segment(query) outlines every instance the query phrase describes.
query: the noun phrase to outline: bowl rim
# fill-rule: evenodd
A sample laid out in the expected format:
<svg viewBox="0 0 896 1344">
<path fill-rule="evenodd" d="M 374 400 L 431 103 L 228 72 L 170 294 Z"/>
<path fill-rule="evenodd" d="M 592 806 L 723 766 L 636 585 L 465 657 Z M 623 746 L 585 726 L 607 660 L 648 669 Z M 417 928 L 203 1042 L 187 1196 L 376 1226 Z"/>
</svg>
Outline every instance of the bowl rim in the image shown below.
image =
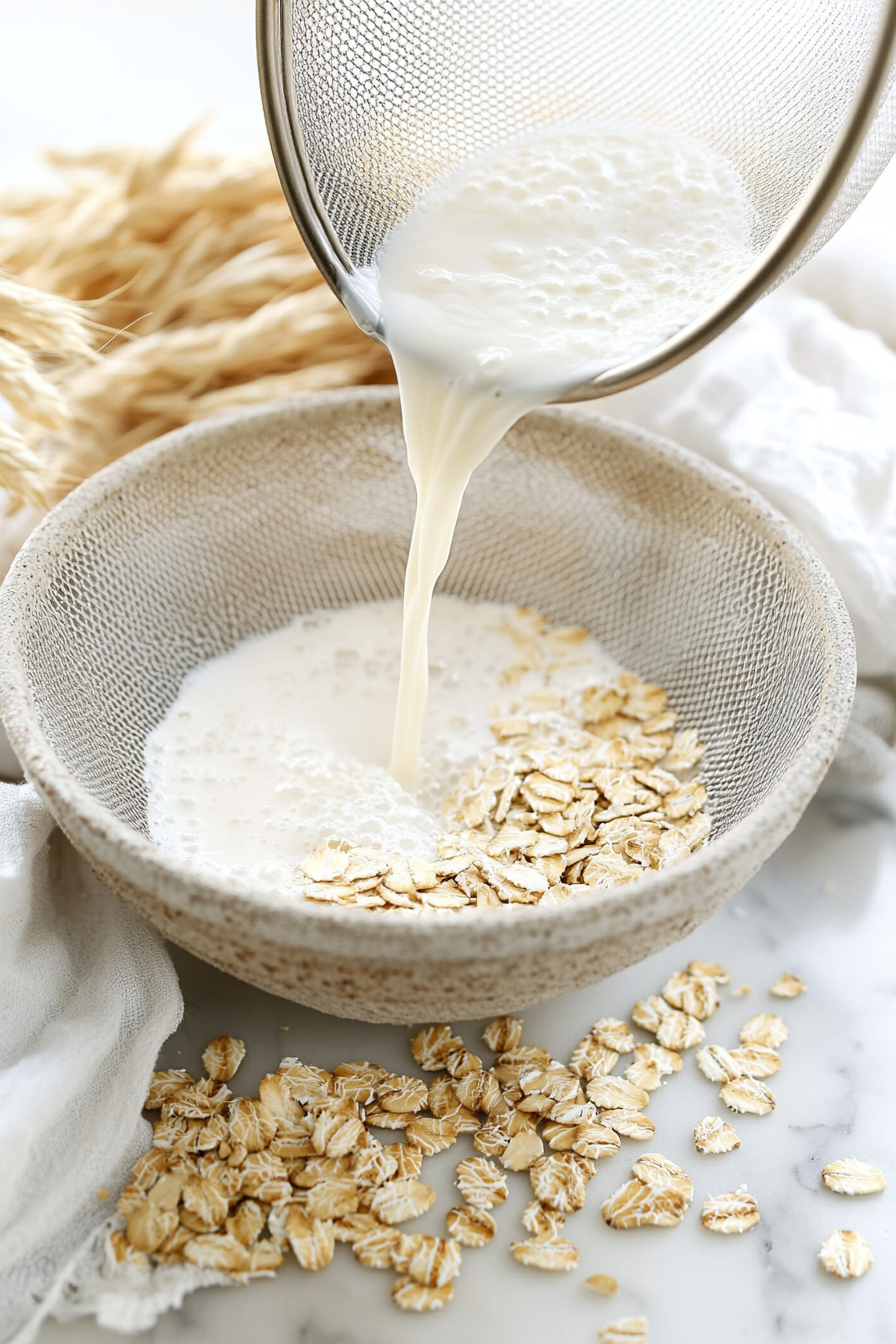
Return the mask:
<svg viewBox="0 0 896 1344">
<path fill-rule="evenodd" d="M 584 937 L 601 937 L 651 922 L 651 907 L 662 901 L 665 911 L 692 906 L 694 889 L 707 884 L 706 868 L 726 865 L 741 886 L 794 827 L 827 770 L 848 721 L 855 684 L 855 644 L 850 618 L 833 578 L 798 529 L 756 491 L 723 469 L 677 444 L 619 420 L 571 406 L 552 406 L 530 412 L 526 419 L 572 423 L 581 431 L 612 432 L 715 490 L 800 573 L 821 635 L 824 669 L 816 714 L 789 766 L 757 806 L 722 835 L 674 867 L 628 885 L 595 892 L 558 905 L 504 906 L 482 915 L 434 912 L 423 918 L 371 919 L 369 911 L 305 902 L 200 870 L 131 828 L 85 790 L 58 757 L 39 723 L 21 649 L 33 602 L 53 560 L 64 552 L 80 520 L 101 509 L 108 498 L 126 493 L 134 481 L 185 451 L 249 426 L 324 414 L 350 415 L 358 409 L 399 405 L 396 388 L 360 387 L 267 402 L 180 427 L 130 452 L 89 478 L 52 509 L 23 544 L 0 590 L 0 714 L 27 777 L 74 844 L 127 882 L 172 908 L 226 923 L 234 919 L 278 940 L 325 952 L 388 956 L 400 962 L 435 956 L 439 961 L 478 959 L 541 947 L 578 946 Z"/>
</svg>

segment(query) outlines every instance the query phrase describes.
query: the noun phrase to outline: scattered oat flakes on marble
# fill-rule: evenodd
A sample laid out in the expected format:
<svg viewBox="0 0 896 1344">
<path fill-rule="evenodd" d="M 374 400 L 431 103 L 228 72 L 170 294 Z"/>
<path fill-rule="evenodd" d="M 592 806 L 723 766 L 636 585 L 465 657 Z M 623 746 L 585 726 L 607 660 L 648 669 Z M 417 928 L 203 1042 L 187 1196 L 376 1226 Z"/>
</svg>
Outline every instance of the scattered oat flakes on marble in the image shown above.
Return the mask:
<svg viewBox="0 0 896 1344">
<path fill-rule="evenodd" d="M 360 1200 L 360 1192 L 355 1182 L 349 1176 L 332 1178 L 319 1182 L 309 1190 L 305 1204 L 305 1208 L 310 1217 L 325 1219 L 337 1219 L 358 1211 Z"/>
<path fill-rule="evenodd" d="M 693 960 L 688 965 L 687 970 L 689 975 L 712 978 L 717 985 L 724 986 L 731 984 L 731 975 L 720 963 L 702 960 Z"/>
<path fill-rule="evenodd" d="M 643 1142 L 655 1137 L 656 1129 L 653 1120 L 637 1111 L 617 1109 L 601 1112 L 600 1121 L 601 1125 L 612 1130 L 621 1137 L 628 1138 Z"/>
<path fill-rule="evenodd" d="M 503 1016 L 495 1019 L 487 1025 L 482 1034 L 482 1038 L 487 1047 L 495 1053 L 502 1053 L 516 1047 L 520 1043 L 524 1023 L 522 1019 L 511 1016 Z"/>
<path fill-rule="evenodd" d="M 822 1172 L 822 1180 L 826 1187 L 836 1193 L 850 1196 L 877 1193 L 885 1189 L 887 1183 L 883 1173 L 878 1169 L 852 1158 L 834 1161 L 825 1166 Z"/>
<path fill-rule="evenodd" d="M 704 1040 L 705 1032 L 701 1022 L 690 1014 L 680 1010 L 670 1009 L 658 1024 L 655 1033 L 658 1043 L 668 1049 L 680 1052 L 698 1045 Z"/>
<path fill-rule="evenodd" d="M 690 970 L 680 971 L 668 977 L 663 987 L 662 996 L 670 1006 L 686 1013 L 700 1021 L 706 1020 L 713 1015 L 719 1005 L 717 987 L 718 981 L 716 975 L 701 975 Z M 720 969 L 713 966 L 713 970 Z M 692 966 L 700 963 L 691 963 Z"/>
<path fill-rule="evenodd" d="M 176 1212 L 164 1210 L 148 1199 L 142 1202 L 127 1219 L 126 1232 L 128 1242 L 135 1250 L 147 1253 L 156 1251 L 178 1226 L 178 1216 Z"/>
<path fill-rule="evenodd" d="M 728 1108 L 736 1113 L 763 1116 L 771 1113 L 775 1109 L 776 1101 L 774 1093 L 763 1081 L 749 1077 L 740 1077 L 723 1084 L 720 1090 L 720 1097 Z"/>
<path fill-rule="evenodd" d="M 460 1274 L 461 1264 L 461 1250 L 457 1240 L 421 1235 L 416 1240 L 416 1244 L 410 1257 L 407 1272 L 415 1282 L 431 1288 L 441 1288 Z"/>
<path fill-rule="evenodd" d="M 747 1046 L 754 1045 L 776 1048 L 787 1040 L 788 1030 L 786 1022 L 778 1015 L 762 1013 L 754 1016 L 742 1027 L 740 1034 L 740 1040 L 742 1044 Z"/>
<path fill-rule="evenodd" d="M 574 1153 L 557 1153 L 537 1159 L 529 1168 L 530 1183 L 535 1197 L 542 1205 L 565 1215 L 573 1213 L 584 1207 L 586 1196 L 584 1171 Z"/>
<path fill-rule="evenodd" d="M 648 1323 L 646 1317 L 627 1317 L 619 1320 L 607 1323 L 598 1330 L 598 1339 L 601 1344 L 649 1344 L 647 1335 Z"/>
<path fill-rule="evenodd" d="M 165 1070 L 154 1072 L 148 1093 L 143 1107 L 148 1110 L 159 1110 L 166 1101 L 175 1096 L 185 1088 L 193 1084 L 194 1080 L 186 1070 Z"/>
<path fill-rule="evenodd" d="M 432 1288 L 417 1283 L 407 1275 L 397 1278 L 392 1289 L 392 1300 L 402 1310 L 418 1312 L 430 1311 L 440 1309 L 449 1303 L 453 1295 L 454 1288 L 453 1280 L 438 1288 Z"/>
<path fill-rule="evenodd" d="M 617 1281 L 613 1276 L 602 1273 L 595 1273 L 586 1278 L 585 1285 L 591 1292 L 604 1297 L 614 1296 L 618 1291 L 619 1286 Z"/>
<path fill-rule="evenodd" d="M 579 1253 L 574 1244 L 553 1233 L 544 1233 L 524 1241 L 514 1241 L 510 1243 L 511 1253 L 517 1262 L 529 1267 L 556 1272 L 569 1272 L 576 1268 L 579 1262 Z"/>
<path fill-rule="evenodd" d="M 770 988 L 769 993 L 776 997 L 790 999 L 794 999 L 806 991 L 807 986 L 801 979 L 785 971 L 780 977 Z"/>
<path fill-rule="evenodd" d="M 632 1229 L 644 1226 L 671 1227 L 678 1225 L 683 1219 L 689 1203 L 681 1192 L 672 1189 L 649 1186 L 636 1178 L 624 1184 L 606 1198 L 600 1210 L 605 1222 L 613 1229 Z"/>
<path fill-rule="evenodd" d="M 244 1042 L 232 1036 L 220 1036 L 209 1043 L 202 1056 L 202 1061 L 209 1078 L 221 1082 L 226 1082 L 233 1078 L 246 1054 Z"/>
<path fill-rule="evenodd" d="M 332 1260 L 335 1248 L 335 1236 L 332 1223 L 327 1220 L 311 1217 L 300 1205 L 292 1205 L 287 1211 L 284 1225 L 287 1240 L 300 1266 L 308 1271 L 318 1271 L 328 1265 Z"/>
<path fill-rule="evenodd" d="M 740 1147 L 740 1139 L 732 1126 L 718 1116 L 706 1116 L 697 1122 L 694 1129 L 694 1143 L 698 1152 L 706 1154 L 724 1154 Z"/>
<path fill-rule="evenodd" d="M 531 1166 L 534 1161 L 543 1156 L 544 1152 L 544 1144 L 542 1139 L 535 1130 L 522 1130 L 511 1138 L 509 1143 L 502 1153 L 500 1159 L 504 1168 L 516 1172 L 526 1170 Z"/>
<path fill-rule="evenodd" d="M 488 1158 L 480 1156 L 465 1159 L 457 1164 L 455 1184 L 469 1205 L 487 1209 L 504 1202 L 508 1192 L 506 1178 L 503 1172 Z"/>
<path fill-rule="evenodd" d="M 423 1153 L 410 1143 L 394 1143 L 386 1147 L 385 1151 L 395 1158 L 397 1166 L 396 1171 L 396 1178 L 402 1180 L 417 1180 L 421 1174 L 423 1162 Z"/>
<path fill-rule="evenodd" d="M 378 1083 L 376 1091 L 377 1103 L 383 1110 L 394 1113 L 416 1112 L 424 1108 L 428 1101 L 428 1086 L 423 1080 L 407 1076 L 391 1075 Z"/>
<path fill-rule="evenodd" d="M 229 1234 L 212 1233 L 196 1236 L 187 1243 L 184 1250 L 184 1259 L 201 1268 L 216 1270 L 235 1275 L 247 1272 L 250 1267 L 250 1252 L 239 1242 Z"/>
<path fill-rule="evenodd" d="M 740 1234 L 748 1230 L 760 1221 L 759 1207 L 754 1197 L 749 1194 L 746 1186 L 742 1185 L 735 1191 L 709 1198 L 703 1204 L 701 1214 L 701 1222 L 708 1230 L 725 1235 Z"/>
<path fill-rule="evenodd" d="M 358 1212 L 334 1221 L 334 1235 L 337 1242 L 352 1245 L 383 1227 L 372 1214 L 364 1212 Z"/>
<path fill-rule="evenodd" d="M 454 1034 L 450 1025 L 441 1024 L 423 1028 L 414 1035 L 411 1042 L 411 1052 L 417 1064 L 426 1071 L 439 1072 L 445 1068 L 448 1056 L 453 1050 L 464 1047 L 462 1040 Z"/>
<path fill-rule="evenodd" d="M 393 1244 L 391 1255 L 393 1268 L 398 1274 L 403 1275 L 409 1274 L 410 1263 L 419 1248 L 432 1239 L 420 1233 L 405 1233 L 401 1232 L 397 1242 Z"/>
<path fill-rule="evenodd" d="M 726 1048 L 719 1045 L 708 1045 L 697 1052 L 695 1057 L 699 1070 L 707 1080 L 714 1083 L 725 1083 L 742 1076 L 742 1070 Z"/>
<path fill-rule="evenodd" d="M 388 1181 L 376 1190 L 370 1202 L 370 1211 L 383 1222 L 389 1224 L 399 1224 L 420 1216 L 434 1205 L 436 1197 L 435 1193 L 429 1185 L 411 1178 Z"/>
<path fill-rule="evenodd" d="M 448 1234 L 462 1245 L 469 1247 L 481 1247 L 487 1245 L 494 1237 L 497 1226 L 495 1219 L 486 1209 L 474 1206 L 465 1205 L 452 1208 L 446 1216 Z"/>
<path fill-rule="evenodd" d="M 730 1052 L 731 1059 L 741 1071 L 741 1075 L 757 1078 L 764 1078 L 772 1076 L 780 1071 L 782 1066 L 781 1056 L 771 1047 L 760 1045 L 734 1047 Z"/>
<path fill-rule="evenodd" d="M 401 1234 L 398 1228 L 381 1224 L 374 1218 L 375 1227 L 352 1240 L 352 1249 L 357 1261 L 368 1268 L 383 1269 L 393 1268 L 393 1255 L 401 1240 Z"/>
<path fill-rule="evenodd" d="M 558 1210 L 544 1206 L 538 1199 L 532 1199 L 524 1210 L 521 1219 L 523 1227 L 534 1236 L 538 1236 L 553 1233 L 557 1234 L 563 1229 L 567 1216 Z"/>
<path fill-rule="evenodd" d="M 595 1105 L 607 1110 L 641 1110 L 649 1105 L 649 1094 L 626 1078 L 607 1076 L 594 1079 L 588 1082 L 586 1090 L 589 1098 Z"/>
<path fill-rule="evenodd" d="M 430 1156 L 446 1150 L 456 1142 L 461 1131 L 458 1124 L 450 1118 L 441 1119 L 430 1116 L 416 1116 L 410 1120 L 405 1128 L 406 1139 L 409 1144 L 419 1149 L 424 1156 Z"/>
<path fill-rule="evenodd" d="M 817 1254 L 824 1268 L 828 1273 L 844 1279 L 862 1277 L 871 1267 L 874 1257 L 869 1244 L 861 1234 L 850 1230 L 833 1231 L 825 1240 Z"/>
<path fill-rule="evenodd" d="M 681 1070 L 682 1060 L 679 1053 L 654 1043 L 636 1045 L 633 1062 L 623 1071 L 624 1078 L 647 1093 L 659 1088 L 664 1078 Z"/>
<path fill-rule="evenodd" d="M 620 1148 L 620 1136 L 611 1127 L 591 1122 L 575 1126 L 567 1150 L 585 1158 L 596 1161 L 602 1158 L 614 1155 Z M 553 1141 L 551 1146 L 558 1151 L 563 1146 Z"/>
<path fill-rule="evenodd" d="M 587 1080 L 610 1074 L 618 1063 L 620 1055 L 589 1035 L 583 1038 L 574 1049 L 570 1057 L 570 1068 L 578 1076 Z"/>
<path fill-rule="evenodd" d="M 625 1054 L 634 1051 L 636 1043 L 629 1026 L 625 1021 L 610 1017 L 604 1017 L 595 1021 L 590 1030 L 591 1036 L 602 1045 L 618 1054 Z"/>
<path fill-rule="evenodd" d="M 672 1191 L 682 1196 L 688 1206 L 692 1202 L 694 1190 L 692 1182 L 685 1170 L 661 1154 L 645 1153 L 632 1166 L 631 1173 L 634 1178 L 655 1189 Z"/>
</svg>

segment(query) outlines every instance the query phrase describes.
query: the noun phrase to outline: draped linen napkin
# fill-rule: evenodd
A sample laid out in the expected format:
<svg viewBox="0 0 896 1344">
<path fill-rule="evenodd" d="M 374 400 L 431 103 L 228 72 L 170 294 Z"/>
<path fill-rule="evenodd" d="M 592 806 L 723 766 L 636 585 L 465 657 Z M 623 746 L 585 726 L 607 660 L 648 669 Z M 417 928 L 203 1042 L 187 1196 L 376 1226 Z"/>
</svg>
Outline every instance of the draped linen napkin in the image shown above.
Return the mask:
<svg viewBox="0 0 896 1344">
<path fill-rule="evenodd" d="M 151 1142 L 151 1129 L 140 1113 L 160 1045 L 179 1024 L 183 1005 L 175 971 L 159 936 L 101 885 L 58 830 L 30 785 L 0 784 L 0 1166 L 0 1340 L 30 1339 L 64 1287 L 66 1270 L 107 1217 L 135 1159 Z M 96 1197 L 105 1188 L 111 1198 Z"/>
</svg>

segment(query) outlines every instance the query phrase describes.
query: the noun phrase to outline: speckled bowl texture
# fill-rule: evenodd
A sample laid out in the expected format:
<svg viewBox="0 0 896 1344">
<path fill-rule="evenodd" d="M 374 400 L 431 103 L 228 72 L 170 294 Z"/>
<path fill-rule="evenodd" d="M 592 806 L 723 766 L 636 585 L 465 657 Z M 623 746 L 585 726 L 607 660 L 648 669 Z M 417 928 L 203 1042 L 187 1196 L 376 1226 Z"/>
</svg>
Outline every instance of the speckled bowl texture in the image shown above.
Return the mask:
<svg viewBox="0 0 896 1344">
<path fill-rule="evenodd" d="M 301 611 L 399 595 L 414 510 L 394 390 L 358 389 L 263 406 L 175 431 L 127 456 L 88 481 L 51 512 L 21 551 L 0 593 L 0 693 L 4 723 L 29 779 L 102 880 L 169 938 L 209 962 L 273 993 L 341 1016 L 398 1023 L 472 1017 L 513 1010 L 599 980 L 685 936 L 743 884 L 791 830 L 823 777 L 848 719 L 855 673 L 852 627 L 832 579 L 796 530 L 745 485 L 681 448 L 585 410 L 552 407 L 526 416 L 475 474 L 440 589 L 466 597 L 529 604 L 556 622 L 585 624 L 622 664 L 665 686 L 683 725 L 696 727 L 709 748 L 703 766 L 714 833 L 700 850 L 678 866 L 616 890 L 598 891 L 559 907 L 513 906 L 485 914 L 443 912 L 417 919 L 296 901 L 211 875 L 155 845 L 147 832 L 142 747 L 192 667 L 253 634 L 279 628 Z"/>
</svg>

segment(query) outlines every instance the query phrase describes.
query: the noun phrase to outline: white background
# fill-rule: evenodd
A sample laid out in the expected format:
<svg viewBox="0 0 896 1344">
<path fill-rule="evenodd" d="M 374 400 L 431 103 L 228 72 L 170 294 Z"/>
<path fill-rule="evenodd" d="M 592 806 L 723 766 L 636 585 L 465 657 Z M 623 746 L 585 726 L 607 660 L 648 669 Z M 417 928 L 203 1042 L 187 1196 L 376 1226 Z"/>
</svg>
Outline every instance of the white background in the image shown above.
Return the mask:
<svg viewBox="0 0 896 1344">
<path fill-rule="evenodd" d="M 101 142 L 157 143 L 175 135 L 198 118 L 210 117 L 203 139 L 207 145 L 244 151 L 264 147 L 266 138 L 256 76 L 253 0 L 0 0 L 0 188 L 39 181 L 47 175 L 38 158 L 41 147 L 87 148 Z"/>
</svg>

